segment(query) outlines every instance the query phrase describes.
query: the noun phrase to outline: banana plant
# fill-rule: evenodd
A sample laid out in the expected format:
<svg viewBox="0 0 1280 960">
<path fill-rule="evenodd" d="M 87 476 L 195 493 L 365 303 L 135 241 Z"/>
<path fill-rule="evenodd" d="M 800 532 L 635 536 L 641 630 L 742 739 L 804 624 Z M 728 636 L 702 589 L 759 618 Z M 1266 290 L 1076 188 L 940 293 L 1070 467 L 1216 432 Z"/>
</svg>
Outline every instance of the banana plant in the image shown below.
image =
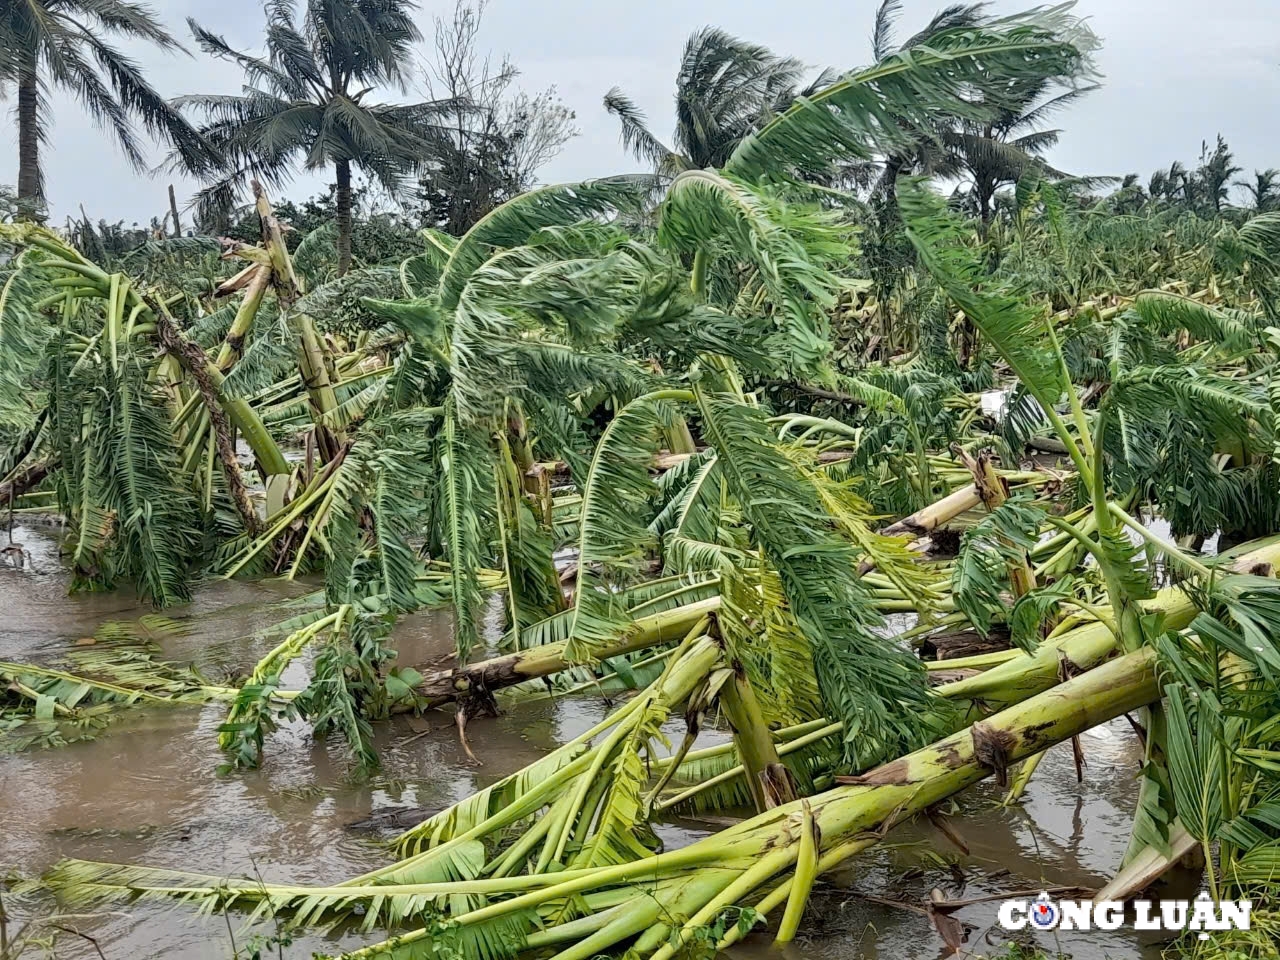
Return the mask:
<svg viewBox="0 0 1280 960">
<path fill-rule="evenodd" d="M 1138 423 L 1169 424 L 1173 417 L 1191 417 L 1239 431 L 1241 422 L 1261 431 L 1268 448 L 1272 421 L 1263 389 L 1226 380 L 1213 371 L 1186 364 L 1130 366 L 1123 348 L 1135 327 L 1166 331 L 1177 328 L 1225 344 L 1247 335 L 1250 327 L 1237 316 L 1216 311 L 1194 301 L 1160 294 L 1139 297 L 1129 322 L 1116 325 L 1109 368 L 1110 382 L 1091 421 L 1070 378 L 1057 333 L 1041 307 L 1023 302 L 1008 285 L 993 283 L 953 219 L 941 209 L 940 202 L 918 189 L 901 195 L 909 235 L 923 263 L 1009 366 L 1023 389 L 1033 399 L 1070 456 L 1092 508 L 1093 531 L 1088 534 L 1059 518 L 1048 518 L 1092 557 L 1100 572 L 1110 608 L 1109 629 L 1121 650 L 1134 651 L 1151 644 L 1159 633 L 1158 622 L 1144 616 L 1141 602 L 1151 596 L 1153 575 L 1127 533 L 1131 531 L 1179 574 L 1211 581 L 1213 574 L 1205 564 L 1152 532 L 1111 501 L 1110 482 L 1123 481 L 1135 458 L 1130 443 Z M 1127 862 L 1139 857 L 1147 847 L 1167 845 L 1168 827 L 1176 815 L 1176 795 L 1167 788 L 1165 718 L 1158 704 L 1148 711 L 1147 762 Z M 1042 615 L 1062 600 L 1061 588 L 1049 587 L 1019 599 Z"/>
<path fill-rule="evenodd" d="M 512 957 L 526 950 L 554 947 L 561 958 L 585 958 L 627 946 L 638 956 L 666 959 L 690 939 L 707 936 L 721 944 L 731 943 L 790 900 L 788 914 L 803 909 L 812 875 L 828 871 L 876 842 L 889 827 L 1033 753 L 1158 697 L 1153 650 L 1142 650 L 1110 664 L 814 798 L 783 805 L 682 849 L 564 870 L 508 875 L 510 863 L 500 859 L 487 869 L 485 848 L 476 840 L 485 822 L 404 860 L 397 867 L 328 887 L 228 883 L 196 874 L 70 861 L 58 866 L 48 880 L 73 903 L 126 896 L 252 906 L 253 916 L 281 915 L 303 924 L 362 907 L 376 916 L 365 925 L 399 926 L 426 917 L 391 939 L 348 953 L 352 957 L 372 957 L 403 949 L 447 944 L 485 956 Z M 570 804 L 557 799 L 550 814 L 507 847 L 515 860 L 556 828 Z M 524 801 L 505 808 L 511 817 L 528 816 L 550 790 L 529 780 Z M 715 923 L 727 911 L 748 921 L 736 928 Z M 593 765 L 590 752 L 566 765 Z M 814 842 L 805 865 L 800 858 L 808 837 Z M 554 770 L 545 770 L 542 783 L 557 784 Z"/>
<path fill-rule="evenodd" d="M 255 516 L 231 441 L 232 429 L 239 431 L 264 462 L 284 463 L 277 446 L 247 403 L 218 396 L 221 373 L 179 330 L 165 303 L 121 274 L 107 274 L 49 231 L 29 225 L 7 227 L 9 241 L 31 250 L 24 269 L 40 272 L 54 291 L 32 307 L 55 312 L 58 319 L 47 345 L 48 412 L 39 444 L 28 447 L 26 455 L 44 456 L 57 464 L 53 482 L 62 508 L 75 525 L 74 557 L 79 585 L 100 589 L 126 578 L 136 581 L 142 594 L 161 606 L 188 597 L 188 570 L 199 554 L 201 511 L 191 488 L 179 479 L 179 446 L 171 422 L 177 398 L 161 385 L 173 368 L 190 375 L 215 427 L 210 439 L 223 473 L 223 485 L 244 525 L 252 527 Z M 157 346 L 166 353 L 158 362 Z"/>
</svg>

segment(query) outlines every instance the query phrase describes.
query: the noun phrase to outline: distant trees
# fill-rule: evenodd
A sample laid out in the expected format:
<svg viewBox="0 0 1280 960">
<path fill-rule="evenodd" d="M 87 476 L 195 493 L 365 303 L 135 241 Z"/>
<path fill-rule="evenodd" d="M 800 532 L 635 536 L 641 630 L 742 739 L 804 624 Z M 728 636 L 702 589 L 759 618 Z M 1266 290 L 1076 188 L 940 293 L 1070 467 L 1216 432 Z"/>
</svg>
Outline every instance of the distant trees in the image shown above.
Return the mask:
<svg viewBox="0 0 1280 960">
<path fill-rule="evenodd" d="M 202 221 L 229 226 L 229 214 L 248 179 L 256 177 L 277 190 L 300 168 L 334 170 L 333 215 L 337 225 L 338 274 L 345 274 L 351 266 L 355 201 L 354 170 L 359 170 L 428 225 L 460 236 L 494 207 L 533 186 L 535 173 L 574 134 L 573 117 L 551 90 L 533 96 L 512 89 L 517 70 L 507 60 L 495 67 L 478 53 L 477 36 L 484 7 L 459 0 L 450 20 L 435 20 L 435 55 L 425 74 L 430 99 L 413 103 L 385 103 L 374 100 L 380 87 L 405 91 L 422 65 L 414 49 L 423 38 L 415 22 L 411 0 L 304 0 L 282 0 L 269 6 L 264 58 L 235 50 L 220 37 L 192 22 L 192 29 L 203 51 L 239 64 L 245 72 L 246 94 L 239 96 L 208 95 L 179 97 L 179 105 L 203 118 L 201 131 L 222 155 L 223 165 L 198 196 Z"/>
<path fill-rule="evenodd" d="M 932 124 L 920 129 L 900 147 L 889 152 L 884 158 L 873 191 L 891 222 L 897 222 L 896 186 L 898 177 L 905 173 L 950 176 L 956 172 L 952 156 L 943 144 L 941 134 L 952 122 L 951 118 L 941 115 Z M 875 61 L 880 62 L 895 54 L 926 44 L 938 34 L 951 29 L 976 27 L 984 20 L 983 3 L 953 4 L 939 11 L 921 30 L 898 44 L 896 36 L 896 24 L 901 11 L 901 0 L 882 0 L 873 22 L 872 53 Z"/>
<path fill-rule="evenodd" d="M 415 217 L 400 210 L 398 205 L 381 194 L 374 185 L 357 183 L 353 188 L 352 259 L 363 265 L 397 263 L 422 251 L 422 241 Z M 309 245 L 319 260 L 332 270 L 336 264 L 336 187 L 331 183 L 324 191 L 299 201 L 285 200 L 275 205 L 275 214 L 287 228 L 283 238 L 291 253 L 310 237 Z M 261 238 L 261 224 L 255 208 L 250 205 L 220 233 L 246 243 L 254 243 Z"/>
<path fill-rule="evenodd" d="M 438 118 L 439 133 L 419 174 L 418 214 L 425 224 L 460 237 L 493 208 L 534 186 L 537 172 L 577 133 L 574 114 L 560 102 L 554 87 L 532 95 L 513 88 L 519 71 L 506 57 L 496 64 L 479 50 L 479 31 L 486 4 L 457 0 L 451 19 L 435 19 L 434 55 L 427 68 L 426 81 L 430 96 L 449 107 Z"/>
<path fill-rule="evenodd" d="M 44 206 L 41 148 L 47 134 L 47 91 L 58 86 L 75 94 L 91 117 L 114 133 L 130 162 L 141 169 L 146 160 L 139 128 L 173 149 L 172 165 L 201 179 L 195 222 L 207 232 L 231 232 L 249 179 L 258 178 L 277 194 L 299 170 L 334 171 L 328 194 L 306 202 L 335 222 L 338 274 L 352 266 L 357 192 L 356 173 L 395 204 L 391 234 L 415 222 L 460 237 L 496 207 L 535 186 L 539 170 L 576 134 L 575 117 L 551 87 L 535 94 L 518 90 L 516 66 L 483 52 L 479 31 L 488 0 L 456 0 L 452 14 L 434 19 L 433 45 L 424 61 L 414 0 L 272 0 L 265 5 L 264 53 L 240 51 L 191 19 L 188 24 L 201 51 L 236 64 L 244 71 L 243 93 L 163 97 L 150 87 L 136 64 L 109 41 L 140 40 L 169 52 L 183 49 L 149 8 L 129 0 L 25 0 L 0 4 L 0 87 L 15 88 L 20 163 L 14 200 L 21 216 Z M 1070 67 L 1028 68 L 1000 85 L 973 79 L 963 100 L 929 102 L 932 91 L 882 104 L 868 156 L 847 152 L 812 169 L 802 164 L 788 172 L 798 179 L 868 195 L 886 230 L 896 226 L 896 183 L 903 174 L 923 174 L 956 184 L 955 203 L 989 224 L 1009 186 L 1031 177 L 1067 178 L 1046 160 L 1062 131 L 1047 126 L 1053 115 L 1092 91 L 1092 41 L 1081 47 Z M 604 108 L 619 121 L 623 146 L 668 181 L 684 171 L 724 168 L 736 151 L 804 96 L 820 105 L 834 87 L 885 82 L 875 71 L 810 74 L 800 61 L 708 26 L 688 36 L 676 71 L 673 134 L 659 136 L 634 101 L 615 85 L 604 97 Z M 1246 179 L 1223 135 L 1205 143 L 1193 168 L 1177 160 L 1142 183 L 1131 173 L 1109 198 L 1113 210 L 1134 213 L 1150 204 L 1216 218 L 1234 210 L 1258 213 L 1280 210 L 1280 168 L 1259 169 Z M 872 27 L 871 49 L 877 66 L 901 56 L 930 56 L 935 45 L 999 26 L 985 2 L 951 3 L 909 38 L 895 37 L 902 0 L 880 0 Z M 416 80 L 426 83 L 426 99 L 389 103 L 382 92 L 405 93 Z M 1083 195 L 1107 178 L 1072 178 L 1072 190 Z"/>
<path fill-rule="evenodd" d="M 1230 205 L 1229 192 L 1232 185 L 1244 187 L 1247 193 L 1254 191 L 1251 207 L 1255 212 L 1267 212 L 1280 197 L 1276 192 L 1277 170 L 1259 171 L 1253 183 L 1232 180 L 1243 169 L 1235 164 L 1233 153 L 1222 134 L 1218 134 L 1212 147 L 1204 140 L 1197 166 L 1189 171 L 1181 161 L 1175 161 L 1166 169 L 1155 170 L 1148 182 L 1147 193 L 1151 201 L 1162 205 L 1184 209 L 1208 217 L 1221 216 Z"/>
<path fill-rule="evenodd" d="M 1236 185 L 1241 187 L 1247 195 L 1249 209 L 1254 213 L 1262 213 L 1273 212 L 1280 207 L 1280 186 L 1277 182 L 1280 177 L 1280 170 L 1269 168 L 1261 171 L 1255 169 L 1253 181 L 1244 180 L 1236 181 Z"/>
<path fill-rule="evenodd" d="M 1218 134 L 1215 147 L 1211 150 L 1206 142 L 1202 144 L 1201 160 L 1196 175 L 1195 181 L 1200 187 L 1203 202 L 1206 207 L 1212 206 L 1214 213 L 1220 213 L 1228 198 L 1228 189 L 1235 174 L 1241 172 L 1242 168 L 1233 164 L 1233 155 L 1221 134 Z"/>
<path fill-rule="evenodd" d="M 1064 178 L 1069 175 L 1050 167 L 1043 155 L 1058 143 L 1062 130 L 1044 128 L 1044 123 L 1053 113 L 1066 107 L 1097 88 L 1093 85 L 1073 87 L 1061 92 L 1053 92 L 1056 81 L 1033 79 L 1008 92 L 1007 105 L 998 109 L 994 119 L 979 122 L 960 120 L 954 129 L 944 131 L 942 138 L 950 156 L 952 166 L 966 188 L 970 205 L 983 223 L 989 223 L 993 214 L 996 193 L 1001 187 L 1014 184 L 1030 173 Z"/>
</svg>

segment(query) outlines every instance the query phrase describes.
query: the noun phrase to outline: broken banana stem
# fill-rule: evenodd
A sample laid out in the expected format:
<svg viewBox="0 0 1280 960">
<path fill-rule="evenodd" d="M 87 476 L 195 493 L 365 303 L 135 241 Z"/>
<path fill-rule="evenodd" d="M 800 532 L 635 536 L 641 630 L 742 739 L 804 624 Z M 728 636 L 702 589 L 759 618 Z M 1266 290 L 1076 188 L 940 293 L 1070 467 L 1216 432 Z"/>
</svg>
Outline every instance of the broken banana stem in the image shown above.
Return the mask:
<svg viewBox="0 0 1280 960">
<path fill-rule="evenodd" d="M 882 836 L 889 828 L 993 774 L 1005 785 L 1011 765 L 1159 697 L 1154 651 L 1149 648 L 1118 658 L 932 745 L 893 761 L 807 801 L 825 851 L 814 871 L 829 869 Z M 805 800 L 776 808 L 673 853 L 625 865 L 573 872 L 563 882 L 528 891 L 512 899 L 492 903 L 453 919 L 461 927 L 518 915 L 552 901 L 609 889 L 621 884 L 659 900 L 668 914 L 691 917 L 680 929 L 670 931 L 650 955 L 653 960 L 667 960 L 724 908 L 750 903 L 756 890 L 770 889 L 780 905 L 797 886 L 790 868 L 798 861 L 805 820 Z M 634 925 L 610 925 L 557 955 L 556 960 L 573 960 L 604 951 L 636 935 Z M 660 882 L 671 877 L 677 860 L 683 869 L 701 864 L 684 889 L 679 913 L 674 912 L 674 887 Z M 431 937 L 426 929 L 403 934 L 394 941 L 399 948 Z M 376 956 L 390 947 L 390 942 L 359 950 L 351 956 Z M 656 940 L 642 933 L 637 943 Z"/>
<path fill-rule="evenodd" d="M 820 839 L 812 810 L 807 801 L 802 801 L 803 816 L 796 868 L 788 893 L 786 908 L 775 939 L 776 944 L 790 943 L 797 932 L 817 874 L 818 860 L 817 851 L 820 844 Z"/>
<path fill-rule="evenodd" d="M 1076 671 L 1088 671 L 1114 654 L 1117 649 L 1115 636 L 1107 624 L 1094 621 L 1062 634 L 1056 640 L 1041 643 L 1034 654 L 1023 654 L 978 675 L 936 687 L 937 695 L 956 700 L 982 701 L 987 708 L 997 708 L 1018 702 L 1058 684 L 1064 657 Z M 1181 587 L 1169 587 L 1158 591 L 1154 597 L 1140 604 L 1145 613 L 1163 613 L 1165 629 L 1179 630 L 1188 626 L 1199 611 Z M 1280 563 L 1280 538 L 1270 538 L 1235 554 L 1231 559 L 1232 568 L 1248 569 L 1260 564 Z"/>
</svg>

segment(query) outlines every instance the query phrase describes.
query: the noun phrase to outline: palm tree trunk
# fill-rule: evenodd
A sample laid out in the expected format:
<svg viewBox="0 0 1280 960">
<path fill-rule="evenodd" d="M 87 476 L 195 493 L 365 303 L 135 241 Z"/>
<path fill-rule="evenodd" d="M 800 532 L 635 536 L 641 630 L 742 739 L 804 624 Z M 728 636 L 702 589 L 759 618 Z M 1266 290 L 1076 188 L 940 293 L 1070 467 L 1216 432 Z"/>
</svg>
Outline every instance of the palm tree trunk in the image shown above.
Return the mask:
<svg viewBox="0 0 1280 960">
<path fill-rule="evenodd" d="M 980 183 L 977 188 L 980 219 L 982 226 L 982 234 L 984 239 L 993 218 L 992 202 L 994 195 L 994 188 L 989 186 L 985 183 Z"/>
<path fill-rule="evenodd" d="M 39 96 L 37 68 L 33 56 L 20 70 L 18 82 L 18 130 L 19 166 L 17 184 L 18 200 L 32 201 L 34 206 L 43 204 L 44 198 L 39 156 Z"/>
<path fill-rule="evenodd" d="M 182 235 L 182 230 L 174 186 L 170 183 L 168 190 L 170 209 L 173 225 L 173 238 L 180 238 Z"/>
<path fill-rule="evenodd" d="M 336 215 L 338 236 L 337 240 L 338 256 L 338 276 L 344 276 L 351 267 L 352 221 L 352 208 L 353 204 L 351 182 L 350 161 L 340 159 L 336 164 Z"/>
<path fill-rule="evenodd" d="M 896 187 L 898 177 L 909 161 L 901 155 L 894 154 L 886 158 L 884 171 L 880 181 L 883 187 L 883 194 L 886 201 L 882 208 L 882 226 L 890 224 L 898 218 L 897 195 Z"/>
</svg>

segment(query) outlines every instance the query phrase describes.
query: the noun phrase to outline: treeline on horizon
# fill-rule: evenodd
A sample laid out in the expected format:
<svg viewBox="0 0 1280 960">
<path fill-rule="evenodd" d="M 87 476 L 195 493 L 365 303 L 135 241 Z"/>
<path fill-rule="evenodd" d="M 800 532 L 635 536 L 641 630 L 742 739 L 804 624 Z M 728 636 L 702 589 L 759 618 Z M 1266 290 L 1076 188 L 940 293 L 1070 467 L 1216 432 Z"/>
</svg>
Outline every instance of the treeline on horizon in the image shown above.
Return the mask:
<svg viewBox="0 0 1280 960">
<path fill-rule="evenodd" d="M 421 30 L 422 13 L 410 2 L 267 4 L 263 54 L 238 50 L 191 18 L 184 37 L 148 8 L 118 0 L 67 3 L 42 0 L 0 16 L 0 77 L 16 90 L 19 165 L 16 188 L 0 187 L 0 217 L 44 217 L 46 190 L 40 151 L 49 133 L 48 88 L 57 86 L 75 94 L 96 124 L 108 128 L 137 170 L 147 172 L 143 134 L 171 148 L 162 171 L 198 177 L 203 185 L 186 212 L 173 200 L 145 222 L 95 219 L 87 196 L 62 226 L 79 249 L 100 259 L 122 256 L 158 238 L 212 236 L 252 242 L 258 234 L 246 183 L 255 176 L 280 195 L 298 170 L 332 173 L 334 178 L 320 194 L 277 204 L 292 246 L 328 223 L 336 228 L 337 269 L 396 262 L 418 250 L 423 227 L 460 237 L 486 213 L 539 182 L 539 173 L 579 132 L 553 87 L 532 95 L 519 88 L 517 65 L 484 52 L 480 34 L 485 2 L 458 0 L 452 14 Z M 901 175 L 934 177 L 956 209 L 986 222 L 1011 219 L 1019 180 L 1051 177 L 1070 203 L 1102 213 L 1243 219 L 1280 208 L 1280 169 L 1244 171 L 1223 136 L 1202 143 L 1198 161 L 1121 177 L 1055 169 L 1045 158 L 1064 132 L 1055 125 L 1062 111 L 1099 88 L 1083 64 L 1079 77 L 1024 84 L 994 122 L 942 116 L 908 151 L 844 165 L 827 183 L 865 203 L 864 215 L 873 221 Z M 604 97 L 604 108 L 619 119 L 623 146 L 661 175 L 720 166 L 740 141 L 796 101 L 838 81 L 842 69 L 811 70 L 799 61 L 709 26 L 690 35 L 677 68 L 675 133 L 668 146 L 624 92 L 614 87 Z M 241 96 L 190 94 L 167 100 L 150 87 L 142 70 L 111 43 L 116 39 L 142 40 L 171 53 L 194 44 L 198 56 L 227 60 L 243 68 L 245 87 Z M 977 25 L 990 18 L 986 3 L 956 4 L 943 9 L 915 36 L 894 35 L 901 0 L 884 0 L 871 24 L 874 60 L 923 44 L 943 31 Z M 429 99 L 403 104 L 396 96 L 424 84 Z M 371 62 L 358 62 L 355 51 L 372 38 L 376 52 Z M 330 50 L 316 38 L 335 37 Z"/>
</svg>

